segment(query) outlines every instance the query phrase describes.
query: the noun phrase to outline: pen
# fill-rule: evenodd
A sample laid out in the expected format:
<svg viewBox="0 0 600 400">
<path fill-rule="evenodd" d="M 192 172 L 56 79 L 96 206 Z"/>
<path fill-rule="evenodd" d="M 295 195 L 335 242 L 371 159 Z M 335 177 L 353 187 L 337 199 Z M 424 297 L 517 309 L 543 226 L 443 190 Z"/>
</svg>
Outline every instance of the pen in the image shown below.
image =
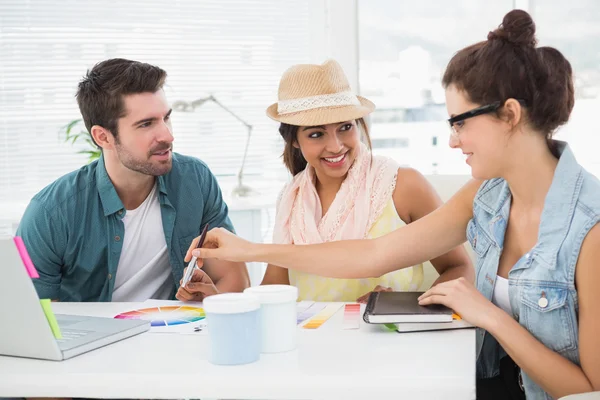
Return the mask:
<svg viewBox="0 0 600 400">
<path fill-rule="evenodd" d="M 182 282 L 181 287 L 185 287 L 191 279 L 193 275 L 193 273 L 196 268 L 197 257 L 193 256 L 188 265 L 184 276 Z M 205 239 L 207 233 L 208 227 L 208 222 L 204 227 L 202 231 L 201 235 L 196 248 L 201 248 Z"/>
</svg>

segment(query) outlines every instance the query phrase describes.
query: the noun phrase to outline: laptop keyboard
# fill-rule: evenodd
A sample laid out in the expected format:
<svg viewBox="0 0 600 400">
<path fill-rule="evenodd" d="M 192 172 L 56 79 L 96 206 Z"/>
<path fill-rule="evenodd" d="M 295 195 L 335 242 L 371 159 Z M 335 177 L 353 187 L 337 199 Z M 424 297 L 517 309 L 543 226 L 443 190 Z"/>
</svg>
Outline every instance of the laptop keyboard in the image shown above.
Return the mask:
<svg viewBox="0 0 600 400">
<path fill-rule="evenodd" d="M 73 340 L 78 339 L 92 333 L 92 331 L 83 330 L 65 329 L 61 329 L 62 337 L 62 339 L 57 339 L 58 344 L 59 343 L 67 343 Z"/>
</svg>

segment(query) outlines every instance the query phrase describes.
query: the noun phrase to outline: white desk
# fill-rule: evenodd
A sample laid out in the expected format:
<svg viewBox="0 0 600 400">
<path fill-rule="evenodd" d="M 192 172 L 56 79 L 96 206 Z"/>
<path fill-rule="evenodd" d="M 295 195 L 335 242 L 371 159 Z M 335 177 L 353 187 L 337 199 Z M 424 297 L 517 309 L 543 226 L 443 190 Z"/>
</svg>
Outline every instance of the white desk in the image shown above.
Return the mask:
<svg viewBox="0 0 600 400">
<path fill-rule="evenodd" d="M 171 398 L 298 399 L 365 399 L 386 398 L 421 399 L 475 399 L 475 331 L 471 330 L 400 334 L 362 323 L 359 330 L 342 330 L 342 310 L 317 330 L 300 329 L 299 348 L 292 352 L 274 355 L 261 355 L 259 362 L 241 366 L 216 366 L 208 363 L 208 336 L 146 333 L 62 362 L 41 361 L 0 356 L 0 397 L 86 397 L 109 398 Z M 113 316 L 123 311 L 139 308 L 141 304 L 129 303 L 54 303 L 55 312 L 86 315 Z"/>
</svg>

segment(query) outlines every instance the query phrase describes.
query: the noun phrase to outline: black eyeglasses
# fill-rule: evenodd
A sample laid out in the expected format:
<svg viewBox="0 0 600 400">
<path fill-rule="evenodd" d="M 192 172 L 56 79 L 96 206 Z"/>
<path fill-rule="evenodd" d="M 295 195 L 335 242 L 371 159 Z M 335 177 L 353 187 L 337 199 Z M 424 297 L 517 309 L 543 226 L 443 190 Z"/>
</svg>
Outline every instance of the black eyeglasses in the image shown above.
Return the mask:
<svg viewBox="0 0 600 400">
<path fill-rule="evenodd" d="M 456 132 L 455 124 L 470 118 L 489 113 L 496 111 L 503 106 L 504 102 L 498 101 L 493 103 L 479 107 L 452 117 L 447 120 L 451 128 Z M 525 100 L 517 99 L 517 100 L 523 107 L 527 106 Z"/>
</svg>

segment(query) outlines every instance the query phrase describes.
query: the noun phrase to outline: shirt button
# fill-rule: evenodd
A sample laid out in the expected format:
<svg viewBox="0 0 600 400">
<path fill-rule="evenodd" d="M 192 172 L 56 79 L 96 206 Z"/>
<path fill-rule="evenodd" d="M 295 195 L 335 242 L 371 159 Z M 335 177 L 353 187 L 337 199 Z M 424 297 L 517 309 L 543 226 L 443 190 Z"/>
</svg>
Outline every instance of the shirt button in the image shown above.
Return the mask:
<svg viewBox="0 0 600 400">
<path fill-rule="evenodd" d="M 119 210 L 118 213 L 118 215 L 122 215 L 123 214 L 123 210 Z"/>
<path fill-rule="evenodd" d="M 530 253 L 526 253 L 525 256 L 526 259 L 529 259 L 530 257 Z"/>
<path fill-rule="evenodd" d="M 112 274 L 109 273 L 108 276 L 108 280 L 111 280 L 112 278 Z"/>
<path fill-rule="evenodd" d="M 118 235 L 114 237 L 114 240 L 118 242 L 119 241 L 121 240 L 120 235 L 119 237 Z"/>
<path fill-rule="evenodd" d="M 546 297 L 541 297 L 538 301 L 538 305 L 542 308 L 546 308 L 548 305 L 548 301 Z"/>
</svg>

